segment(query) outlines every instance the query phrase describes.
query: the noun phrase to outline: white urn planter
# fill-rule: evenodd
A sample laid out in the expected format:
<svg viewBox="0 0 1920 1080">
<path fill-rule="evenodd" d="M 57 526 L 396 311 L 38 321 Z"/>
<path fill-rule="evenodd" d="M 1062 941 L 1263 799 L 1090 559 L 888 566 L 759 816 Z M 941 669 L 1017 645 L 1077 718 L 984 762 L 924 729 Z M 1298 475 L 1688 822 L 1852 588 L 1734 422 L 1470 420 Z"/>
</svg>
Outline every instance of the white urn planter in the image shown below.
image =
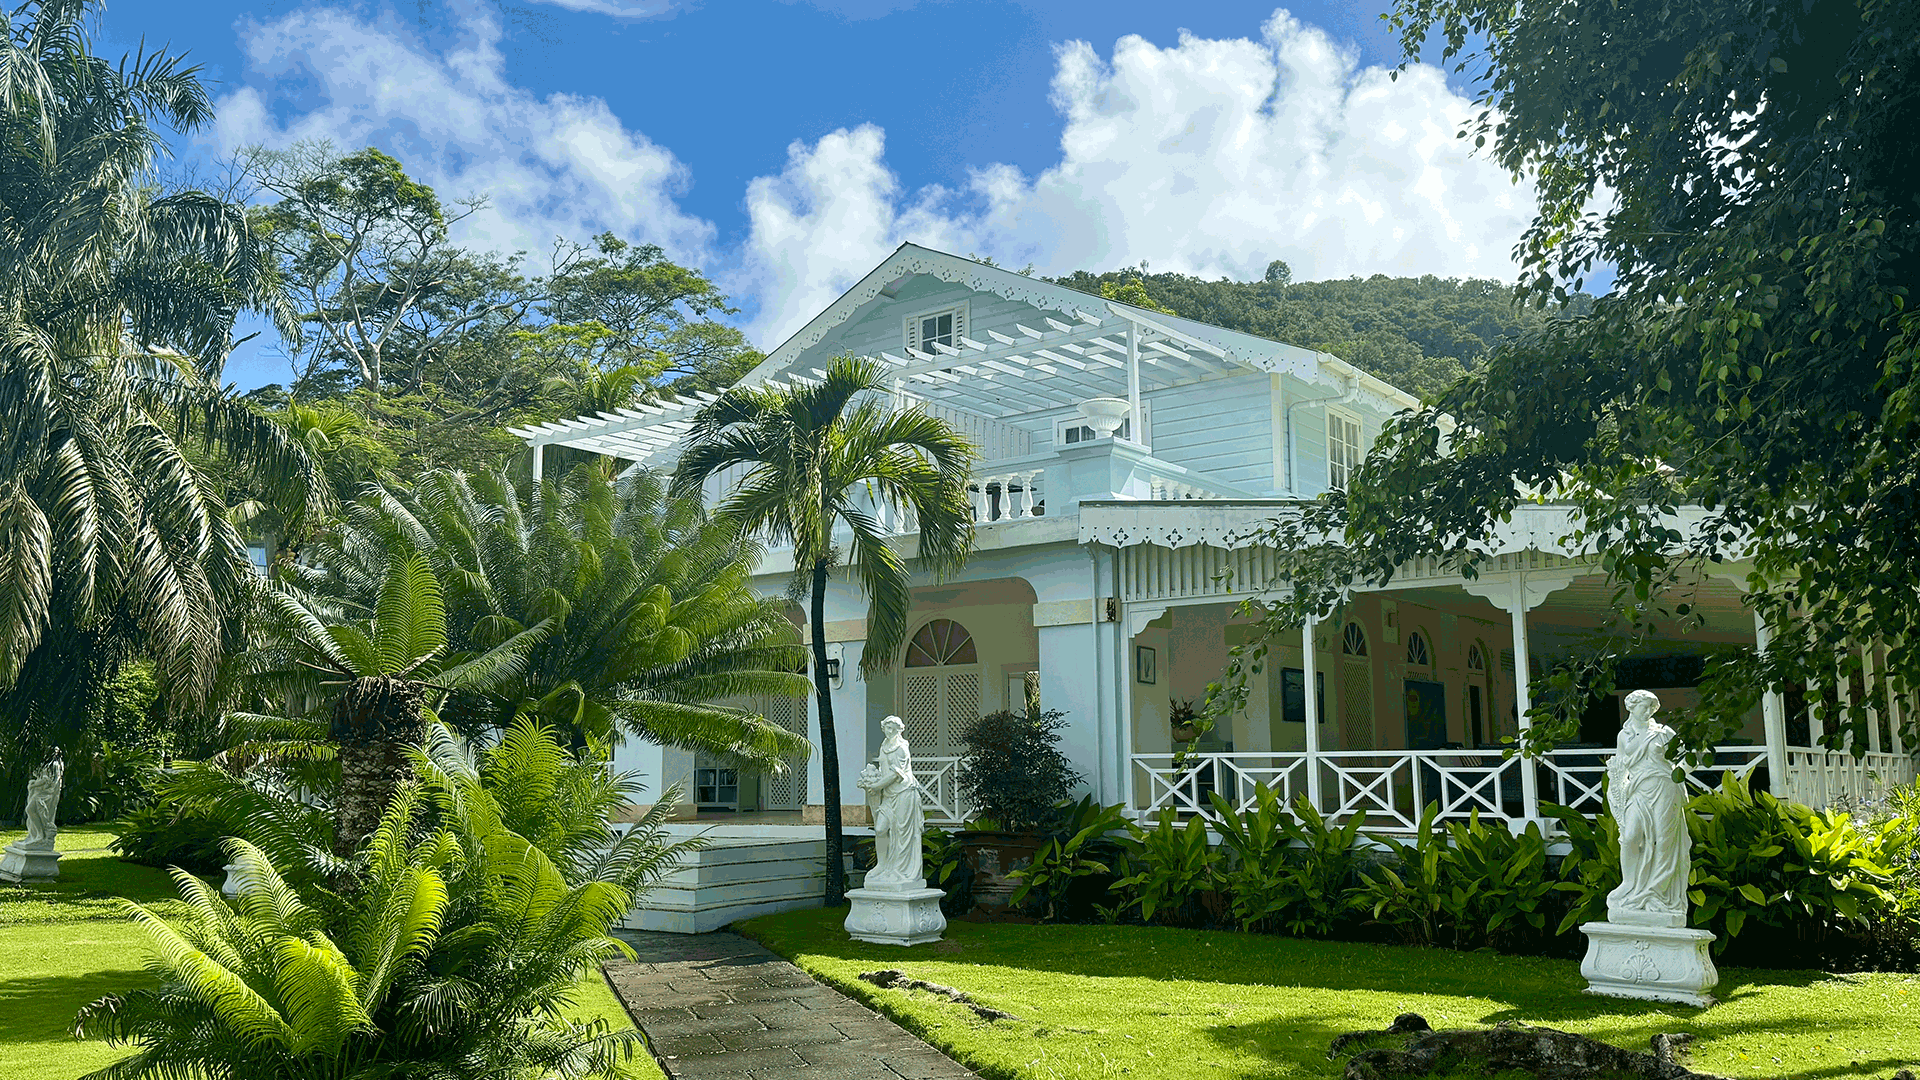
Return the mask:
<svg viewBox="0 0 1920 1080">
<path fill-rule="evenodd" d="M 1095 397 L 1079 403 L 1079 411 L 1100 438 L 1110 438 L 1128 418 L 1131 412 L 1131 405 L 1127 400 L 1113 397 Z"/>
</svg>

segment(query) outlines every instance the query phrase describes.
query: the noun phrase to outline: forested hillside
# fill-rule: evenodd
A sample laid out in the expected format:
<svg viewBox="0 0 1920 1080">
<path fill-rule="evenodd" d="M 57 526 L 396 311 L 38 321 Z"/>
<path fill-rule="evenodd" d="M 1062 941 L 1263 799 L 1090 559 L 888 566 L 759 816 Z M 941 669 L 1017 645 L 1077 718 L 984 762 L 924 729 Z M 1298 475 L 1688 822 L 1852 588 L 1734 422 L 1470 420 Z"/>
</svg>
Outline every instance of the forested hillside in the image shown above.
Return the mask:
<svg viewBox="0 0 1920 1080">
<path fill-rule="evenodd" d="M 1158 307 L 1182 316 L 1333 354 L 1382 379 L 1422 396 L 1434 394 L 1472 368 L 1495 343 L 1554 317 L 1552 313 L 1515 305 L 1511 286 L 1489 279 L 1374 277 L 1293 283 L 1285 263 L 1275 262 L 1262 281 L 1207 280 L 1173 273 L 1151 274 L 1129 269 L 1099 274 L 1082 271 L 1054 281 L 1085 292 Z M 1592 301 L 1581 295 L 1582 308 Z"/>
</svg>

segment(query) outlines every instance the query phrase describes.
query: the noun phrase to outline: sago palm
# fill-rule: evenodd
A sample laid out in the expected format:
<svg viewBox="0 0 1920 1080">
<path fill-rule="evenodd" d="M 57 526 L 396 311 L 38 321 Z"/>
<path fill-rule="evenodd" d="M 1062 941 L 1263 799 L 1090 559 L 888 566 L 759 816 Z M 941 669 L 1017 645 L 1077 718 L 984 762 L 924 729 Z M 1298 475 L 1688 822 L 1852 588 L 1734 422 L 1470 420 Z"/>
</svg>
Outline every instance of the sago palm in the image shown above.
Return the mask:
<svg viewBox="0 0 1920 1080">
<path fill-rule="evenodd" d="M 515 678 L 550 627 L 545 621 L 517 631 L 482 651 L 456 652 L 448 649 L 447 618 L 440 586 L 425 558 L 416 554 L 390 557 L 369 619 L 340 619 L 323 606 L 285 590 L 272 593 L 290 647 L 283 657 L 292 663 L 272 681 L 283 691 L 332 698 L 328 736 L 339 761 L 335 850 L 343 856 L 352 853 L 369 833 L 400 782 L 413 771 L 409 751 L 425 742 L 431 707 L 442 693 L 463 691 L 485 693 Z"/>
<path fill-rule="evenodd" d="M 699 493 L 706 478 L 741 465 L 745 474 L 717 512 L 745 532 L 792 543 L 795 571 L 809 591 L 813 672 L 826 670 L 824 600 L 830 574 L 842 557 L 840 534 L 845 529 L 845 560 L 870 604 L 860 670 L 868 676 L 888 670 L 904 642 L 911 603 L 911 578 L 907 560 L 892 546 L 875 510 L 910 511 L 919 525 L 915 558 L 936 578 L 960 568 L 972 550 L 972 512 L 967 495 L 967 480 L 976 449 L 948 423 L 915 409 L 891 409 L 881 372 L 871 360 L 841 356 L 818 381 L 798 381 L 791 389 L 734 388 L 696 414 L 674 481 L 676 492 Z M 828 684 L 816 676 L 827 837 L 827 902 L 840 904 L 844 893 L 838 748 Z"/>
<path fill-rule="evenodd" d="M 696 498 L 669 498 L 658 475 L 633 469 L 615 483 L 584 465 L 538 489 L 526 506 L 504 473 L 430 472 L 411 487 L 378 488 L 354 505 L 319 562 L 311 587 L 351 603 L 365 603 L 385 551 L 410 549 L 428 560 L 446 587 L 455 650 L 478 653 L 545 621 L 550 629 L 513 676 L 483 691 L 459 693 L 448 703 L 445 719 L 469 730 L 506 726 L 522 713 L 569 734 L 578 746 L 605 745 L 616 733 L 724 757 L 770 771 L 808 753 L 806 740 L 729 701 L 806 693 L 797 634 L 777 604 L 755 595 L 748 581 L 759 547 L 732 527 L 709 519 Z"/>
<path fill-rule="evenodd" d="M 243 305 L 277 310 L 267 264 L 239 209 L 197 192 L 157 194 L 154 166 L 165 145 L 163 126 L 187 132 L 210 120 L 211 106 L 194 70 L 163 54 L 141 54 L 116 64 L 92 55 L 85 29 L 89 0 L 46 0 L 11 9 L 0 51 L 0 682 L 11 745 L 0 749 L 11 765 L 61 739 L 61 716 L 37 716 L 35 706 L 70 685 L 77 665 L 69 647 L 152 653 L 170 690 L 192 697 L 208 693 L 221 655 L 234 644 L 235 610 L 249 578 L 246 550 L 200 460 L 212 457 L 236 463 L 260 481 L 323 503 L 325 487 L 287 434 L 216 388 L 235 315 Z"/>
<path fill-rule="evenodd" d="M 569 883 L 542 850 L 503 825 L 499 808 L 481 788 L 408 784 L 399 789 L 364 851 L 365 871 L 344 901 L 315 907 L 259 848 L 239 840 L 228 844 L 243 886 L 234 904 L 191 875 L 175 871 L 188 915 L 165 920 L 135 903 L 126 906 L 154 944 L 150 968 L 161 985 L 99 1000 L 80 1011 L 75 1032 L 140 1047 L 133 1055 L 90 1076 L 99 1080 L 194 1077 L 222 1080 L 564 1077 L 599 1075 L 639 1047 L 638 1032 L 612 1032 L 603 1020 L 575 1024 L 558 1016 L 583 975 L 627 948 L 607 934 L 632 903 L 629 891 L 604 879 Z"/>
</svg>

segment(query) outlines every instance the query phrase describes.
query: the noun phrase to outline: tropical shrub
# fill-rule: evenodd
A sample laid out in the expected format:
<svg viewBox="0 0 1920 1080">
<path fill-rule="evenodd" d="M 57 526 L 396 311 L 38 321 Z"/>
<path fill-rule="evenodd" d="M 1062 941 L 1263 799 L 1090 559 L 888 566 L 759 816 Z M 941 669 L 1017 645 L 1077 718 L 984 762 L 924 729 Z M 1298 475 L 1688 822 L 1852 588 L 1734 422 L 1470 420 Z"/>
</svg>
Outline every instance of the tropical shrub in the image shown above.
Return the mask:
<svg viewBox="0 0 1920 1080">
<path fill-rule="evenodd" d="M 1558 889 L 1573 896 L 1555 933 L 1564 935 L 1582 923 L 1604 921 L 1607 917 L 1605 897 L 1622 882 L 1617 825 L 1610 814 L 1591 816 L 1582 811 L 1559 805 L 1542 805 L 1543 812 L 1558 821 L 1560 836 L 1570 849 L 1560 861 Z"/>
<path fill-rule="evenodd" d="M 963 796 L 979 818 L 989 819 L 1007 832 L 1039 831 L 1050 821 L 1057 803 L 1064 801 L 1081 778 L 1058 748 L 1065 714 L 1056 710 L 1036 714 L 1003 710 L 983 716 L 962 735 L 966 750 L 958 770 L 958 782 Z"/>
<path fill-rule="evenodd" d="M 1363 871 L 1355 890 L 1354 903 L 1375 924 L 1387 929 L 1407 945 L 1426 946 L 1440 942 L 1445 925 L 1445 895 L 1449 880 L 1445 860 L 1445 832 L 1434 825 L 1438 806 L 1430 803 L 1423 813 L 1412 843 L 1388 836 L 1374 838 L 1386 852 Z"/>
<path fill-rule="evenodd" d="M 1281 806 L 1277 793 L 1265 785 L 1257 786 L 1252 807 L 1238 814 L 1219 793 L 1210 793 L 1227 857 L 1217 875 L 1232 916 L 1243 930 L 1284 928 L 1290 934 L 1320 936 L 1331 934 L 1351 917 L 1354 876 L 1362 857 L 1354 844 L 1365 819 L 1362 813 L 1341 826 L 1331 826 L 1303 796 L 1290 813 Z"/>
<path fill-rule="evenodd" d="M 1538 824 L 1530 821 L 1518 834 L 1500 823 L 1482 825 L 1477 810 L 1468 821 L 1450 821 L 1446 828 L 1448 842 L 1441 862 L 1445 887 L 1441 894 L 1442 911 L 1454 930 L 1456 948 L 1473 948 L 1488 944 L 1508 951 L 1536 951 L 1548 934 L 1549 917 L 1556 913 L 1556 879 L 1549 862 L 1546 842 Z"/>
<path fill-rule="evenodd" d="M 224 818 L 163 796 L 134 809 L 123 816 L 112 846 L 121 858 L 131 862 L 163 868 L 178 867 L 203 876 L 217 874 L 226 860 L 222 842 L 235 832 L 226 825 Z"/>
<path fill-rule="evenodd" d="M 1074 896 L 1089 884 L 1102 893 L 1116 878 L 1114 870 L 1131 846 L 1116 838 L 1125 838 L 1127 822 L 1121 805 L 1101 806 L 1089 794 L 1076 803 L 1059 805 L 1051 833 L 1026 866 L 1009 874 L 1019 883 L 1012 896 L 1013 905 L 1029 905 L 1048 921 L 1058 920 L 1092 907 L 1092 898 Z"/>
<path fill-rule="evenodd" d="M 126 909 L 151 938 L 157 987 L 102 998 L 80 1011 L 74 1031 L 140 1049 L 97 1075 L 117 1078 L 198 1076 L 229 1077 L 569 1077 L 603 1074 L 641 1047 L 638 1031 L 613 1032 L 603 1019 L 579 1024 L 559 1015 L 581 976 L 604 959 L 630 951 L 607 932 L 630 908 L 632 893 L 607 879 L 570 883 L 544 852 L 504 825 L 502 808 L 469 777 L 445 776 L 400 788 L 360 852 L 345 890 L 298 889 L 261 848 L 237 839 L 227 847 L 244 883 L 235 903 L 184 871 L 175 872 L 189 914 L 170 922 L 129 901 Z"/>
<path fill-rule="evenodd" d="M 1194 815 L 1182 825 L 1171 808 L 1162 810 L 1152 830 L 1130 825 L 1136 847 L 1122 867 L 1123 878 L 1113 887 L 1126 897 L 1126 906 L 1136 907 L 1143 922 L 1190 926 L 1199 925 L 1206 918 L 1199 894 L 1214 888 L 1221 855 L 1213 845 L 1205 819 Z"/>
<path fill-rule="evenodd" d="M 1822 958 L 1838 944 L 1835 938 L 1864 934 L 1868 920 L 1891 902 L 1889 869 L 1880 859 L 1874 834 L 1856 827 L 1847 813 L 1825 814 L 1751 790 L 1740 779 L 1729 775 L 1718 789 L 1697 795 L 1690 803 L 1689 824 L 1693 840 L 1693 865 L 1689 893 L 1692 925 L 1716 933 L 1715 950 L 1723 951 L 1752 928 L 1766 928 L 1759 937 L 1776 963 L 1782 947 L 1797 950 L 1804 959 Z"/>
<path fill-rule="evenodd" d="M 941 902 L 942 912 L 949 916 L 964 914 L 972 909 L 974 872 L 966 857 L 966 846 L 954 835 L 936 827 L 930 827 L 923 834 L 923 878 L 929 885 L 947 891 Z"/>
</svg>

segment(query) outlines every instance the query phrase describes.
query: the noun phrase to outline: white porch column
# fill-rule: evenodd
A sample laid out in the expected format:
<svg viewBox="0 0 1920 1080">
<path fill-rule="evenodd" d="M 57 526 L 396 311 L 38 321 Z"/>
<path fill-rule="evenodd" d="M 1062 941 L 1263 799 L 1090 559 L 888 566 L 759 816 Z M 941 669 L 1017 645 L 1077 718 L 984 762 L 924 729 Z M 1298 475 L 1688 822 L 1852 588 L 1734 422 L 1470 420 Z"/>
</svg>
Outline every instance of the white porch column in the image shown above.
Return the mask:
<svg viewBox="0 0 1920 1080">
<path fill-rule="evenodd" d="M 1769 688 L 1763 692 L 1762 700 L 1764 737 L 1768 772 L 1771 787 L 1776 797 L 1791 800 L 1796 798 L 1787 758 L 1784 697 L 1779 691 Z M 1756 651 L 1763 656 L 1768 652 L 1771 642 L 1771 632 L 1763 614 L 1756 610 L 1754 614 Z"/>
<path fill-rule="evenodd" d="M 534 442 L 530 440 L 529 444 L 531 452 L 531 477 L 533 486 L 537 489 L 542 482 L 545 444 L 540 442 Z"/>
<path fill-rule="evenodd" d="M 1303 693 L 1305 705 L 1305 747 L 1307 770 L 1307 788 L 1309 800 L 1316 810 L 1324 813 L 1326 809 L 1322 802 L 1322 780 L 1319 768 L 1320 746 L 1318 696 L 1316 692 L 1315 619 L 1308 617 L 1302 627 Z"/>
<path fill-rule="evenodd" d="M 1530 660 L 1526 612 L 1544 601 L 1546 597 L 1570 584 L 1583 570 L 1577 566 L 1550 569 L 1515 570 L 1502 577 L 1483 577 L 1464 582 L 1465 589 L 1505 609 L 1510 615 L 1515 662 L 1514 687 L 1518 727 L 1523 742 L 1531 727 L 1528 715 L 1531 706 L 1530 683 Z M 1536 763 L 1523 757 L 1521 775 L 1524 820 L 1539 819 L 1539 792 Z"/>
<path fill-rule="evenodd" d="M 1515 657 L 1515 698 L 1518 731 L 1523 745 L 1531 727 L 1529 713 L 1531 705 L 1530 690 L 1530 659 L 1523 588 L 1514 588 L 1516 600 L 1509 608 Z M 1537 767 L 1523 757 L 1521 773 L 1523 812 L 1524 819 L 1531 820 L 1539 818 L 1539 797 Z"/>
</svg>

